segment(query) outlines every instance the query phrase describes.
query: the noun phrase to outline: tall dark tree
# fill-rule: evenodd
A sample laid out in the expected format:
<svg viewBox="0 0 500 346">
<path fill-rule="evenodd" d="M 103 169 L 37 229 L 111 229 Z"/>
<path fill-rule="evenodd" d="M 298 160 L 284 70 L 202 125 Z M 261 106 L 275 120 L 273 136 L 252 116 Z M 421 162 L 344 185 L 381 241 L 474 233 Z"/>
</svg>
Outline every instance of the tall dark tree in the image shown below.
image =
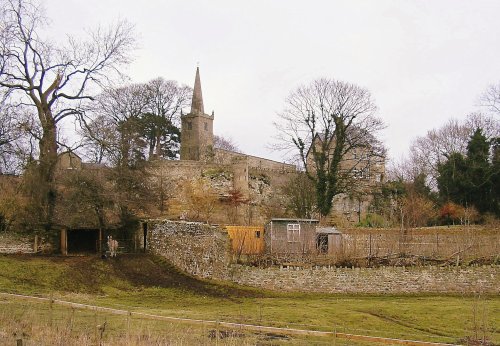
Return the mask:
<svg viewBox="0 0 500 346">
<path fill-rule="evenodd" d="M 492 201 L 496 208 L 496 215 L 500 217 L 500 136 L 492 140 L 492 164 L 493 174 L 492 181 L 493 189 L 492 187 L 493 195 Z"/>
<path fill-rule="evenodd" d="M 467 153 L 466 157 L 459 153 L 453 153 L 449 155 L 447 161 L 438 166 L 439 175 L 437 180 L 440 195 L 444 202 L 449 201 L 459 204 L 465 207 L 473 206 L 481 213 L 489 212 L 498 213 L 499 209 L 498 202 L 498 187 L 496 182 L 498 178 L 499 173 L 495 157 L 495 148 L 493 151 L 493 156 L 491 161 L 490 143 L 483 134 L 481 129 L 477 129 L 473 134 L 470 139 L 467 146 Z"/>
<path fill-rule="evenodd" d="M 468 191 L 470 203 L 476 207 L 481 212 L 495 212 L 498 207 L 493 204 L 494 196 L 493 185 L 495 173 L 492 164 L 489 160 L 490 154 L 490 143 L 483 134 L 481 129 L 477 129 L 469 141 L 467 149 L 467 183 L 466 190 Z"/>
<path fill-rule="evenodd" d="M 466 160 L 462 154 L 458 153 L 453 153 L 448 156 L 446 161 L 438 166 L 438 170 L 439 174 L 437 180 L 438 187 L 440 196 L 443 200 L 445 202 L 449 200 L 461 205 L 465 205 L 470 204 L 467 186 L 467 168 Z"/>
</svg>

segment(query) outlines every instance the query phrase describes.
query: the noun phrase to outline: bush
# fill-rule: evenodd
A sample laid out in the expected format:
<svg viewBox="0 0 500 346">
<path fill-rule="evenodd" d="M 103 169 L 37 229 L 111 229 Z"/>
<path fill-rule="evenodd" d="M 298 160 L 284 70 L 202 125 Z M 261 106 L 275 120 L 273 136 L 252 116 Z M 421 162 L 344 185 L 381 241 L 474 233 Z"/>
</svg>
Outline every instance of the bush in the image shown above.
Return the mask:
<svg viewBox="0 0 500 346">
<path fill-rule="evenodd" d="M 368 227 L 381 228 L 386 226 L 387 224 L 387 220 L 382 216 L 378 214 L 368 213 L 362 221 L 357 224 L 358 227 Z"/>
</svg>

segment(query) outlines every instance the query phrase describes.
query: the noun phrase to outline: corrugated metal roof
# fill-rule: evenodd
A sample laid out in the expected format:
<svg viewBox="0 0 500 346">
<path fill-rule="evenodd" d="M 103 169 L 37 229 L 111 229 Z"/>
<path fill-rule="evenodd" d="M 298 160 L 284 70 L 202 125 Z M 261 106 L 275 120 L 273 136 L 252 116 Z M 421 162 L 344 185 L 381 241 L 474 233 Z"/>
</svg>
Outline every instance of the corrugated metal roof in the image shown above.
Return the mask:
<svg viewBox="0 0 500 346">
<path fill-rule="evenodd" d="M 342 234 L 342 232 L 341 232 L 334 227 L 320 227 L 316 228 L 316 233 L 329 234 Z"/>
</svg>

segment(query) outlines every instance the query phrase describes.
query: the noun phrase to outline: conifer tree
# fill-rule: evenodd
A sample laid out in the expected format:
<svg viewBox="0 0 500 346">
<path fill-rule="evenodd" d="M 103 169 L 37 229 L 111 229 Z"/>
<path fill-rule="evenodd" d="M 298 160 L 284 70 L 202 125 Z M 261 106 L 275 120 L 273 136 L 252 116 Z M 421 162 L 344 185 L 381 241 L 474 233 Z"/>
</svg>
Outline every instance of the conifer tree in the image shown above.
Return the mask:
<svg viewBox="0 0 500 346">
<path fill-rule="evenodd" d="M 467 147 L 467 153 L 466 157 L 459 153 L 453 153 L 447 157 L 446 161 L 438 166 L 439 175 L 437 179 L 440 197 L 445 202 L 451 201 L 466 207 L 474 206 L 481 213 L 491 212 L 499 215 L 498 197 L 499 193 L 499 176 L 500 166 L 498 162 L 498 138 L 492 141 L 494 145 L 492 159 L 490 160 L 490 143 L 483 134 L 481 129 L 476 129 L 469 141 Z"/>
</svg>

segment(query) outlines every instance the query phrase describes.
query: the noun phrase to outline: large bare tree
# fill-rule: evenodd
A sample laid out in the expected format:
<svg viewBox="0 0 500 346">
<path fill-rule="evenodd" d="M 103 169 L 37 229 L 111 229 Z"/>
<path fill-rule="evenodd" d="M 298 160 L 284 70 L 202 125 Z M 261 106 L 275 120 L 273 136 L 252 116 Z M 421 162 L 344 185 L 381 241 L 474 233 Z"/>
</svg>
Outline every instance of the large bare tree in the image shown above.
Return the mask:
<svg viewBox="0 0 500 346">
<path fill-rule="evenodd" d="M 115 76 L 120 75 L 119 68 L 130 61 L 130 52 L 134 45 L 133 28 L 127 22 L 121 21 L 107 28 L 98 28 L 90 33 L 87 41 L 80 41 L 70 37 L 66 44 L 58 45 L 53 41 L 42 36 L 43 28 L 48 23 L 43 9 L 36 0 L 0 0 L 1 9 L 0 46 L 0 87 L 5 88 L 12 92 L 16 102 L 27 105 L 32 108 L 37 122 L 41 129 L 39 140 L 39 161 L 38 170 L 41 183 L 47 186 L 40 201 L 45 210 L 43 223 L 50 227 L 55 199 L 55 190 L 53 186 L 55 164 L 57 160 L 58 138 L 58 124 L 66 118 L 79 113 L 82 100 L 92 100 L 94 91 L 111 81 Z"/>
<path fill-rule="evenodd" d="M 82 123 L 84 143 L 87 153 L 93 161 L 99 163 L 108 161 L 114 165 L 124 164 L 128 165 L 134 158 L 133 154 L 152 160 L 156 158 L 176 158 L 180 141 L 180 119 L 181 109 L 189 104 L 192 91 L 188 86 L 181 86 L 175 81 L 158 78 L 144 84 L 130 84 L 120 87 L 107 89 L 96 98 L 98 102 L 87 112 L 80 119 Z"/>
<path fill-rule="evenodd" d="M 352 176 L 352 170 L 357 165 L 352 165 L 350 169 L 344 169 L 341 164 L 346 158 L 348 153 L 360 147 L 369 157 L 375 159 L 384 155 L 384 148 L 376 137 L 377 132 L 384 127 L 382 120 L 376 116 L 376 105 L 372 99 L 369 91 L 353 84 L 331 79 L 318 79 L 307 85 L 301 86 L 288 96 L 284 110 L 279 115 L 279 120 L 275 125 L 279 132 L 278 139 L 278 148 L 295 152 L 303 166 L 308 177 L 314 181 L 316 187 L 317 207 L 321 215 L 326 216 L 331 210 L 333 196 L 346 191 L 349 186 L 348 182 Z"/>
<path fill-rule="evenodd" d="M 147 131 L 146 135 L 149 146 L 149 151 L 148 158 L 151 160 L 155 158 L 165 157 L 170 158 L 176 154 L 174 147 L 176 142 L 180 142 L 180 133 L 179 129 L 180 123 L 180 116 L 182 109 L 190 104 L 191 100 L 192 90 L 189 86 L 183 85 L 179 85 L 176 81 L 157 78 L 147 83 L 144 87 L 148 96 L 148 109 L 144 119 Z"/>
<path fill-rule="evenodd" d="M 92 132 L 92 127 L 87 128 L 87 134 L 101 145 L 107 145 L 106 149 L 111 163 L 115 166 L 134 166 L 137 160 L 143 160 L 145 157 L 144 151 L 147 144 L 141 136 L 142 130 L 141 117 L 147 111 L 148 103 L 148 98 L 146 93 L 142 84 L 131 84 L 117 88 L 111 88 L 105 91 L 97 97 L 94 109 L 98 126 L 93 123 L 90 126 L 94 125 L 96 132 Z M 106 133 L 99 125 L 108 126 Z M 98 137 L 100 134 L 109 136 L 102 138 Z"/>
</svg>

